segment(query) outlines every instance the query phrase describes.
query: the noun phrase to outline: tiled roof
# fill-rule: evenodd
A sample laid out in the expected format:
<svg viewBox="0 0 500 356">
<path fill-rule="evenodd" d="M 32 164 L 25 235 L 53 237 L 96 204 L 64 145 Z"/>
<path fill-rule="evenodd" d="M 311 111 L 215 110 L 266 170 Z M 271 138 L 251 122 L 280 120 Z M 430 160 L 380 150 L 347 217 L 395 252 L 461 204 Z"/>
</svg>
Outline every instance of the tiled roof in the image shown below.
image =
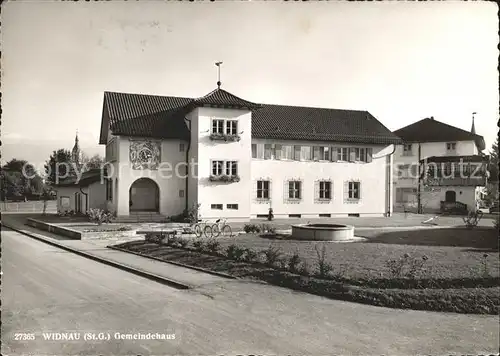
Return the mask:
<svg viewBox="0 0 500 356">
<path fill-rule="evenodd" d="M 426 118 L 395 131 L 393 133 L 406 142 L 439 142 L 462 141 L 475 141 L 480 150 L 484 150 L 485 146 L 484 140 L 482 136 L 470 132 L 444 123 L 431 118 Z"/>
<path fill-rule="evenodd" d="M 468 162 L 488 162 L 489 160 L 489 156 L 485 155 L 486 156 L 476 155 L 470 155 L 468 156 L 432 156 L 421 160 L 421 162 L 435 163 L 448 162 L 455 162 L 459 161 Z"/>
<path fill-rule="evenodd" d="M 325 141 L 383 144 L 396 144 L 401 143 L 401 139 L 395 135 L 367 111 L 345 110 L 277 105 L 264 105 L 253 103 L 237 97 L 223 89 L 216 89 L 207 95 L 197 99 L 137 94 L 132 94 L 105 92 L 104 99 L 104 110 L 108 111 L 111 132 L 116 135 L 143 136 L 147 137 L 189 139 L 189 132 L 184 121 L 185 114 L 194 107 L 201 106 L 213 106 L 247 108 L 252 110 L 252 136 L 256 138 L 271 139 Z M 100 143 L 106 143 L 105 138 L 101 136 Z"/>
<path fill-rule="evenodd" d="M 252 136 L 256 138 L 327 141 L 385 144 L 399 143 L 402 141 L 367 111 L 346 110 L 291 106 L 275 105 L 264 105 L 262 109 L 255 111 L 252 117 Z"/>
<path fill-rule="evenodd" d="M 61 180 L 57 186 L 62 187 L 74 186 L 75 187 L 84 187 L 88 186 L 93 183 L 99 182 L 101 179 L 101 174 L 104 176 L 107 174 L 105 170 L 101 173 L 101 169 L 97 168 L 98 169 L 92 169 L 86 172 L 82 173 L 80 180 L 78 182 L 76 176 L 72 176 Z"/>
<path fill-rule="evenodd" d="M 251 110 L 259 108 L 262 106 L 259 104 L 253 103 L 240 98 L 222 89 L 218 88 L 208 94 L 207 95 L 197 99 L 194 102 L 195 105 L 206 106 L 219 106 L 239 108 L 247 108 Z"/>
</svg>

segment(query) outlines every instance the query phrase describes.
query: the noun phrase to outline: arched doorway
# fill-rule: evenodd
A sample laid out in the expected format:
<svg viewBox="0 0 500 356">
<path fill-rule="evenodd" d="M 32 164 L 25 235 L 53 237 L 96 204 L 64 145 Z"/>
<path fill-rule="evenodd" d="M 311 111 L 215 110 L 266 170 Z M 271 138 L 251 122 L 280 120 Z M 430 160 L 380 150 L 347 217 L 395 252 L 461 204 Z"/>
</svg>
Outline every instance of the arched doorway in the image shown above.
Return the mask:
<svg viewBox="0 0 500 356">
<path fill-rule="evenodd" d="M 157 184 L 152 180 L 148 178 L 140 178 L 135 181 L 131 186 L 129 190 L 129 206 L 131 212 L 145 211 L 154 212 L 159 212 L 159 189 Z"/>
<path fill-rule="evenodd" d="M 456 192 L 454 191 L 446 191 L 445 196 L 445 201 L 448 202 L 456 202 Z"/>
</svg>

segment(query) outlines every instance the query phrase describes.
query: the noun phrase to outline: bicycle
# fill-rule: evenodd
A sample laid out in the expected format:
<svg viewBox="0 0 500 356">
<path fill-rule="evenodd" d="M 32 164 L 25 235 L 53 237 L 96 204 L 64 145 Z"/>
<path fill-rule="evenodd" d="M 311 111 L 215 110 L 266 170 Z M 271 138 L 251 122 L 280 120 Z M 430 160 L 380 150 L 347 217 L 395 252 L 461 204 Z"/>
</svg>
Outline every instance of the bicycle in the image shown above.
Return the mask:
<svg viewBox="0 0 500 356">
<path fill-rule="evenodd" d="M 190 231 L 188 232 L 194 232 L 194 233 L 199 239 L 204 233 L 206 237 L 211 237 L 212 235 L 212 229 L 209 221 L 204 221 L 200 219 L 199 218 L 198 222 L 188 225 L 190 226 L 184 230 L 186 230 Z"/>
<path fill-rule="evenodd" d="M 230 226 L 226 223 L 228 219 L 218 219 L 215 224 L 211 225 L 212 237 L 219 237 L 221 234 L 221 232 L 224 237 L 231 237 L 232 235 L 232 230 Z"/>
</svg>

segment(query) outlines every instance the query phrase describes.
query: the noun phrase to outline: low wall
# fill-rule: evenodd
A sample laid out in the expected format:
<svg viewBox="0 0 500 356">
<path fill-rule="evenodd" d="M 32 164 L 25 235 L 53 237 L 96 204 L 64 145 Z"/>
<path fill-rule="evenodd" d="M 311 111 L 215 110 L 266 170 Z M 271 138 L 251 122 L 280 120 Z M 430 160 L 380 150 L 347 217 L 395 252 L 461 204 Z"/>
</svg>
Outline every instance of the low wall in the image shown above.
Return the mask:
<svg viewBox="0 0 500 356">
<path fill-rule="evenodd" d="M 37 220 L 32 218 L 28 218 L 26 224 L 35 228 L 53 233 L 73 239 L 82 240 L 82 232 L 71 229 L 53 224 L 48 223 Z"/>
</svg>

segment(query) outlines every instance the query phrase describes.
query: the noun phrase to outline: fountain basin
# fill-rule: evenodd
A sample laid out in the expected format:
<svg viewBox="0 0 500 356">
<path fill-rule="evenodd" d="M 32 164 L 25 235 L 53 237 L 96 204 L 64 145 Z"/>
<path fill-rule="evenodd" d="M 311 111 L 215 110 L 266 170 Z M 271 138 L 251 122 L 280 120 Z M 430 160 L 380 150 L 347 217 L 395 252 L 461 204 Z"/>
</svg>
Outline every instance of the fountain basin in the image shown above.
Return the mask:
<svg viewBox="0 0 500 356">
<path fill-rule="evenodd" d="M 355 239 L 354 234 L 354 226 L 335 224 L 301 224 L 299 225 L 292 225 L 292 238 L 299 240 L 328 241 L 347 241 Z"/>
</svg>

